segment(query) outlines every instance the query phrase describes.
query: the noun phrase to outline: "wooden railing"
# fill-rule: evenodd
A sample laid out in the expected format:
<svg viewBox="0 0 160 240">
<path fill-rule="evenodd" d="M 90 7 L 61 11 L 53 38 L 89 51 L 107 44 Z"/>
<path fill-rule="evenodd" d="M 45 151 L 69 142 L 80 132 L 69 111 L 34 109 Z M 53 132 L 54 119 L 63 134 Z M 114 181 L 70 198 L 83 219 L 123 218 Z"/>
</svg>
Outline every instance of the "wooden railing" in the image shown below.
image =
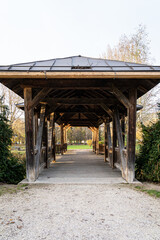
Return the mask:
<svg viewBox="0 0 160 240">
<path fill-rule="evenodd" d="M 56 144 L 56 154 L 60 154 L 61 152 L 61 144 Z M 64 143 L 63 146 L 63 152 L 66 152 L 67 150 L 67 143 Z"/>
</svg>

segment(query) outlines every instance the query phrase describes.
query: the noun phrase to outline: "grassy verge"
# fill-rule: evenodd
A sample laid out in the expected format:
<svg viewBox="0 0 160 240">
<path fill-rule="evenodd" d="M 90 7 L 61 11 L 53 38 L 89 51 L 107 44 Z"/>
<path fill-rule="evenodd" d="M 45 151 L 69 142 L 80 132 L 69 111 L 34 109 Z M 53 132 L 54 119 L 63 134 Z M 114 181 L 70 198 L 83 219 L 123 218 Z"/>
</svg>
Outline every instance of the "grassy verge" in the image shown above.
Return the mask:
<svg viewBox="0 0 160 240">
<path fill-rule="evenodd" d="M 135 189 L 139 191 L 144 192 L 151 196 L 158 198 L 160 198 L 160 191 L 153 189 L 147 189 L 142 186 L 135 186 Z"/>
<path fill-rule="evenodd" d="M 67 150 L 71 150 L 80 149 L 92 149 L 92 145 L 91 147 L 88 145 L 68 145 L 67 148 Z"/>
<path fill-rule="evenodd" d="M 25 191 L 23 190 L 28 189 L 28 184 L 21 184 L 15 185 L 7 184 L 4 184 L 0 185 L 0 196 L 1 196 L 8 193 L 11 194 L 12 194 L 16 193 L 20 191 Z"/>
</svg>

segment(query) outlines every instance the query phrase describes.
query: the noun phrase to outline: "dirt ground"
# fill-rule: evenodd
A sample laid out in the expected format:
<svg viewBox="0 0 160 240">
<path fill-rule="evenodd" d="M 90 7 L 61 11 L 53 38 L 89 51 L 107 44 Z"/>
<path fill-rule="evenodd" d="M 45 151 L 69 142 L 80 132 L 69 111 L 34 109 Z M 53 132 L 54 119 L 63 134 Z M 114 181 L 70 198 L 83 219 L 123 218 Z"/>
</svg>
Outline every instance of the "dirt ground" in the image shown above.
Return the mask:
<svg viewBox="0 0 160 240">
<path fill-rule="evenodd" d="M 149 196 L 145 193 L 135 190 L 127 184 L 118 184 L 114 185 L 108 184 L 87 185 L 83 184 L 69 184 L 51 185 L 48 184 L 44 185 L 34 185 L 27 187 L 23 187 L 16 192 L 3 194 L 0 198 L 0 240 L 34 240 L 38 239 L 57 240 L 102 240 L 123 240 L 127 239 L 131 240 L 135 239 L 144 240 L 160 240 L 160 199 Z"/>
</svg>

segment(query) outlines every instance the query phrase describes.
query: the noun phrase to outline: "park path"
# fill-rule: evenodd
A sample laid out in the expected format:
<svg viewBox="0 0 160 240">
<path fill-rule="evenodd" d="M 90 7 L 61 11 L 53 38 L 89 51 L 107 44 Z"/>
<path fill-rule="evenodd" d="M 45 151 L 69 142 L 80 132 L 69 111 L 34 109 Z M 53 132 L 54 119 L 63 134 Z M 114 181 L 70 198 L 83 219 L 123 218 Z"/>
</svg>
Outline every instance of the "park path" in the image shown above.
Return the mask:
<svg viewBox="0 0 160 240">
<path fill-rule="evenodd" d="M 104 162 L 104 156 L 102 155 L 97 155 L 90 150 L 68 150 L 63 156 L 59 156 L 57 159 L 56 163 L 51 164 L 51 166 L 49 169 L 45 169 L 40 175 L 36 182 L 37 183 L 85 183 L 95 184 L 98 183 L 125 183 L 125 179 L 122 179 L 120 170 L 116 169 L 112 169 L 109 165 L 109 164 Z"/>
<path fill-rule="evenodd" d="M 0 197 L 0 240 L 86 240 L 156 240 L 160 240 L 160 200 L 152 198 L 144 193 L 132 189 L 126 184 L 99 184 L 95 185 L 85 184 L 36 184 L 28 187 L 25 191 L 21 191 L 16 194 L 6 194 Z"/>
</svg>

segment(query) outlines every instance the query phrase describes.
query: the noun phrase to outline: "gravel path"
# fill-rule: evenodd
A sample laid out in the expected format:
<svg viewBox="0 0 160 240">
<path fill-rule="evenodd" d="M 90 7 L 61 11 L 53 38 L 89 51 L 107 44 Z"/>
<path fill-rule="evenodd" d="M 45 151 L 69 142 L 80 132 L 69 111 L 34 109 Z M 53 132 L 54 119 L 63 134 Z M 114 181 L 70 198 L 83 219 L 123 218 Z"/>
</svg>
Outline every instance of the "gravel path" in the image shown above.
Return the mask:
<svg viewBox="0 0 160 240">
<path fill-rule="evenodd" d="M 121 185 L 37 185 L 31 186 L 23 192 L 19 192 L 16 194 L 6 194 L 0 197 L 0 240 L 33 240 L 37 239 L 58 240 L 74 240 L 78 239 L 83 240 L 123 240 L 127 239 L 132 240 L 160 240 L 160 200 L 152 198 L 144 193 L 136 191 L 123 184 Z"/>
</svg>

